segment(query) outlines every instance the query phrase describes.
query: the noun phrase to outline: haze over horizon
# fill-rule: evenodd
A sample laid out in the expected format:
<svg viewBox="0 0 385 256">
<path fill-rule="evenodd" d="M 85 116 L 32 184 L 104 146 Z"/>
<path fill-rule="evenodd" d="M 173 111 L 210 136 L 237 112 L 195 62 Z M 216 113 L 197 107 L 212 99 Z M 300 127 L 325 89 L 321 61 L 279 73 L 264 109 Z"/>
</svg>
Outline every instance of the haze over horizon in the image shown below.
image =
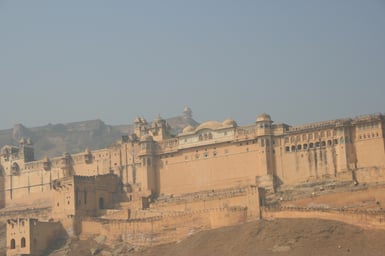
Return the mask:
<svg viewBox="0 0 385 256">
<path fill-rule="evenodd" d="M 364 1 L 353 0 L 308 2 L 304 0 L 282 1 L 193 1 L 189 2 L 171 1 L 162 2 L 152 1 L 115 1 L 111 2 L 95 1 L 0 1 L 0 91 L 2 107 L 0 129 L 8 129 L 19 123 L 29 127 L 97 119 L 112 125 L 132 123 L 137 114 L 151 120 L 159 114 L 165 118 L 180 115 L 186 105 L 192 108 L 194 119 L 198 121 L 234 119 L 240 124 L 251 124 L 259 113 L 267 112 L 276 123 L 300 124 L 385 111 L 385 2 L 380 0 Z"/>
</svg>

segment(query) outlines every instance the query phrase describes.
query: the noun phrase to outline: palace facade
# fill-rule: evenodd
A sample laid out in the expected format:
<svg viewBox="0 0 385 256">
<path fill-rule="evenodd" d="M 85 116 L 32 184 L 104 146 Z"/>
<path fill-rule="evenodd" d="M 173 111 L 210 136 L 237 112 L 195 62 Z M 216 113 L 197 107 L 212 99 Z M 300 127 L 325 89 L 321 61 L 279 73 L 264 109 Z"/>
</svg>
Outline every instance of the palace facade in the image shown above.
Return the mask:
<svg viewBox="0 0 385 256">
<path fill-rule="evenodd" d="M 385 142 L 384 138 L 385 120 L 384 115 L 378 114 L 313 123 L 299 126 L 292 126 L 285 124 L 274 124 L 270 116 L 266 114 L 262 114 L 257 117 L 255 122 L 246 126 L 238 126 L 234 120 L 228 119 L 222 122 L 212 121 L 205 122 L 196 127 L 188 126 L 178 135 L 171 135 L 170 128 L 164 119 L 159 117 L 149 123 L 142 118 L 136 118 L 134 132 L 107 148 L 93 151 L 87 150 L 74 154 L 65 153 L 58 157 L 35 160 L 32 142 L 26 139 L 21 139 L 19 147 L 3 146 L 1 150 L 0 163 L 0 206 L 5 207 L 18 203 L 32 202 L 36 200 L 50 200 L 54 186 L 54 180 L 74 176 L 94 176 L 114 173 L 119 179 L 119 188 L 132 197 L 136 193 L 153 198 L 161 198 L 165 196 L 175 196 L 204 191 L 243 187 L 250 185 L 261 187 L 271 192 L 283 185 L 292 185 L 319 179 L 330 178 L 358 182 L 385 179 Z"/>
</svg>

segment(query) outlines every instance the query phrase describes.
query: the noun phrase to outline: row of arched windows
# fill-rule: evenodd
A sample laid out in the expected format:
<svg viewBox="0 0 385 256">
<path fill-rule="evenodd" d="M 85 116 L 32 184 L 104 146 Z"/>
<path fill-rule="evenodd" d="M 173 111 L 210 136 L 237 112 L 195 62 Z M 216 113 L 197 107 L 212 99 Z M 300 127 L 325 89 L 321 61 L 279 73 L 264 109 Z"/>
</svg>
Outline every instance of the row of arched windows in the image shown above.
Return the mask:
<svg viewBox="0 0 385 256">
<path fill-rule="evenodd" d="M 81 205 L 81 201 L 80 192 L 83 192 L 81 191 L 77 188 L 76 187 L 75 194 L 75 201 L 77 206 L 80 206 Z M 83 194 L 83 203 L 86 204 L 87 204 L 87 191 L 88 190 L 84 189 Z"/>
<path fill-rule="evenodd" d="M 373 133 L 369 134 L 371 133 L 364 134 L 360 134 L 359 137 L 360 140 L 365 139 L 367 139 L 379 137 L 379 133 L 377 132 L 375 133 Z"/>
<path fill-rule="evenodd" d="M 287 143 L 293 143 L 297 142 L 310 140 L 314 139 L 318 139 L 328 137 L 334 136 L 336 135 L 336 131 L 334 130 L 325 130 L 327 131 L 322 131 L 311 133 L 299 135 L 289 136 L 291 137 L 285 137 L 284 142 Z"/>
<path fill-rule="evenodd" d="M 301 144 L 289 146 L 286 146 L 285 149 L 286 152 L 294 152 L 298 151 L 311 149 L 318 148 L 322 148 L 327 146 L 331 146 L 334 144 L 338 144 L 338 140 L 336 139 L 335 138 L 334 143 L 332 140 L 324 141 L 312 142 L 308 144 Z M 344 142 L 342 138 L 339 143 L 343 143 Z"/>
<path fill-rule="evenodd" d="M 11 239 L 10 244 L 10 249 L 15 249 L 16 247 L 16 243 L 15 239 Z M 23 236 L 21 239 L 20 246 L 21 244 L 21 248 L 25 248 L 26 246 L 26 240 Z"/>
<path fill-rule="evenodd" d="M 213 139 L 213 136 L 211 132 L 207 133 L 201 134 L 199 136 L 199 141 Z"/>
<path fill-rule="evenodd" d="M 376 129 L 381 127 L 379 123 L 367 123 L 359 125 L 357 127 L 358 130 Z"/>
</svg>

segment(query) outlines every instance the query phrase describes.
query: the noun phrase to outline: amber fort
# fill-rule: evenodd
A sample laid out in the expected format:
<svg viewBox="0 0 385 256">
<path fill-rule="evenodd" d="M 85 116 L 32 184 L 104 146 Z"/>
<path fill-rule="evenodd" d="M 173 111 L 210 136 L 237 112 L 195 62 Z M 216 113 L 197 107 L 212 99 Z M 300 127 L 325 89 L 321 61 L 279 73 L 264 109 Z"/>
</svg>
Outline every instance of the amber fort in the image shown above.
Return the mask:
<svg viewBox="0 0 385 256">
<path fill-rule="evenodd" d="M 160 116 L 150 123 L 140 116 L 134 120 L 134 130 L 107 148 L 76 153 L 64 153 L 60 156 L 35 159 L 33 143 L 29 138 L 21 139 L 18 146 L 5 145 L 1 148 L 0 165 L 0 208 L 15 209 L 20 212 L 7 220 L 7 255 L 40 255 L 47 247 L 51 239 L 61 236 L 76 236 L 84 239 L 96 234 L 103 234 L 110 240 L 121 240 L 138 245 L 159 244 L 177 240 L 197 231 L 242 223 L 263 217 L 266 202 L 284 188 L 328 180 L 355 185 L 363 183 L 385 182 L 385 115 L 377 114 L 312 123 L 296 126 L 276 122 L 267 114 L 260 114 L 246 126 L 241 126 L 231 119 L 204 122 L 196 126 L 189 125 L 177 134 L 172 134 L 170 125 Z M 192 111 L 186 107 L 187 114 Z"/>
</svg>

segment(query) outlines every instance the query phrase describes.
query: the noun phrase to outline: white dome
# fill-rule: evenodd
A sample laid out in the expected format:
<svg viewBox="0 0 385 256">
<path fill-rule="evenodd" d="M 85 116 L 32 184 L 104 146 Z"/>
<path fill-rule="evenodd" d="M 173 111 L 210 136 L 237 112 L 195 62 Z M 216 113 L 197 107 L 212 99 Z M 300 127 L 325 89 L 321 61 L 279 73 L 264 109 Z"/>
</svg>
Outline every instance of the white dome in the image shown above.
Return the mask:
<svg viewBox="0 0 385 256">
<path fill-rule="evenodd" d="M 229 126 L 236 127 L 237 125 L 237 124 L 233 119 L 229 118 L 230 119 L 226 119 L 222 124 L 225 126 Z"/>
<path fill-rule="evenodd" d="M 270 115 L 266 114 L 267 113 L 262 113 L 262 114 L 258 116 L 256 121 L 259 122 L 266 121 L 271 122 L 271 118 Z"/>
<path fill-rule="evenodd" d="M 194 131 L 195 130 L 193 126 L 189 125 L 187 126 L 183 129 L 182 133 L 189 133 Z"/>
</svg>

